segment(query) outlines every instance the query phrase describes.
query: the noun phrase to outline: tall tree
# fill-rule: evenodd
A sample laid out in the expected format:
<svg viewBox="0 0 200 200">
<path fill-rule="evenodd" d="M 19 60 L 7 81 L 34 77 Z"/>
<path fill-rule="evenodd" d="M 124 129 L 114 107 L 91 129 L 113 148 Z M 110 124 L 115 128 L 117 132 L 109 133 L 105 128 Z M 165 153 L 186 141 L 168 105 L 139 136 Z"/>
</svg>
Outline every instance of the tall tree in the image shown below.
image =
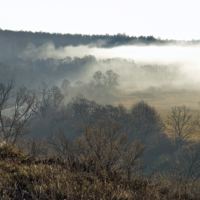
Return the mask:
<svg viewBox="0 0 200 200">
<path fill-rule="evenodd" d="M 16 92 L 13 91 L 14 85 L 13 81 L 11 81 L 6 84 L 0 83 L 0 129 L 1 139 L 5 141 L 10 142 L 13 144 L 17 143 L 16 142 L 20 137 L 26 133 L 26 125 L 28 120 L 34 113 L 32 109 L 35 102 L 35 94 L 31 91 L 28 90 L 24 87 L 22 87 Z M 8 110 L 8 114 L 5 113 L 5 110 Z M 8 105 L 10 108 L 5 109 Z"/>
<path fill-rule="evenodd" d="M 134 136 L 138 136 L 143 140 L 150 136 L 150 137 L 160 133 L 162 130 L 164 126 L 163 122 L 161 121 L 160 116 L 155 109 L 155 108 L 149 105 L 143 101 L 139 101 L 137 104 L 133 105 L 133 106 L 131 109 L 131 125 L 132 123 L 133 133 L 136 135 Z"/>
<path fill-rule="evenodd" d="M 193 116 L 189 108 L 188 108 L 184 105 L 182 106 L 176 106 L 172 107 L 167 117 L 167 123 L 169 127 L 171 132 L 174 136 L 177 147 L 180 148 L 184 142 L 196 132 L 196 122 L 193 118 Z"/>
</svg>

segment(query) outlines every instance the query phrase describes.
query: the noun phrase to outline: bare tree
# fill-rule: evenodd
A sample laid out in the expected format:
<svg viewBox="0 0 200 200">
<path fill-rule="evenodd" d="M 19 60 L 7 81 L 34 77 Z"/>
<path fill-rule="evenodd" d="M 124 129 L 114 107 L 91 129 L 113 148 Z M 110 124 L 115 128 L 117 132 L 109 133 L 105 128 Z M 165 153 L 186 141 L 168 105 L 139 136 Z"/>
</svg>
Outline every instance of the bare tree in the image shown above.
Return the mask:
<svg viewBox="0 0 200 200">
<path fill-rule="evenodd" d="M 35 113 L 44 117 L 45 117 L 46 113 L 50 111 L 56 111 L 64 98 L 64 97 L 60 90 L 57 86 L 54 86 L 50 88 L 49 89 L 47 85 L 43 83 L 43 86 L 37 98 L 37 100 L 33 108 L 32 108 Z"/>
<path fill-rule="evenodd" d="M 77 138 L 75 141 L 75 146 L 77 150 L 77 153 L 82 162 L 87 163 L 92 160 L 98 166 L 102 167 L 108 171 L 113 170 L 120 170 L 126 173 L 129 179 L 130 178 L 132 169 L 136 166 L 140 164 L 140 158 L 144 151 L 144 146 L 140 142 L 130 143 L 126 134 L 122 133 L 117 124 L 113 121 L 108 121 L 100 120 L 97 124 L 92 126 L 83 124 L 80 127 L 82 133 L 82 137 Z"/>
<path fill-rule="evenodd" d="M 128 143 L 128 146 L 127 144 L 125 149 L 124 149 L 122 158 L 123 162 L 122 168 L 125 170 L 127 177 L 127 178 L 129 181 L 132 173 L 133 172 L 137 172 L 137 171 L 146 167 L 145 163 L 140 161 L 142 160 L 139 158 L 142 156 L 145 150 L 145 148 L 143 144 L 138 140 L 137 140 L 132 143 Z"/>
<path fill-rule="evenodd" d="M 196 132 L 196 121 L 194 120 L 192 115 L 190 109 L 183 105 L 184 106 L 176 106 L 171 108 L 171 113 L 170 111 L 167 117 L 167 124 L 169 125 L 170 129 L 170 130 L 174 135 L 175 141 L 178 148 L 179 148 L 182 146 L 183 142 L 187 140 L 192 135 Z"/>
<path fill-rule="evenodd" d="M 7 85 L 6 85 L 2 83 L 0 83 L 0 110 L 3 110 L 5 107 L 9 98 L 10 98 L 11 92 L 13 90 L 14 86 L 14 82 L 12 79 L 10 82 L 9 81 Z"/>
<path fill-rule="evenodd" d="M 189 181 L 195 182 L 196 181 L 200 178 L 200 144 L 196 142 L 189 145 L 180 149 L 179 150 L 176 155 L 176 161 L 174 162 L 175 168 L 175 170 L 177 171 L 177 175 L 176 179 L 178 177 L 179 184 L 183 184 L 188 182 Z"/>
<path fill-rule="evenodd" d="M 138 136 L 143 140 L 150 136 L 150 137 L 155 135 L 161 133 L 164 127 L 164 125 L 160 118 L 160 117 L 155 108 L 149 105 L 143 101 L 139 101 L 137 104 L 133 105 L 133 106 L 131 109 L 131 119 L 130 121 L 132 125 L 133 131 L 133 132 L 137 138 Z"/>
<path fill-rule="evenodd" d="M 111 70 L 109 70 L 104 74 L 100 71 L 96 71 L 93 76 L 93 80 L 91 81 L 92 85 L 96 86 L 97 87 L 104 87 L 109 90 L 112 90 L 116 88 L 119 84 L 119 80 L 120 76 Z"/>
<path fill-rule="evenodd" d="M 15 144 L 19 137 L 20 137 L 25 134 L 26 130 L 26 126 L 25 126 L 28 120 L 33 114 L 32 108 L 34 104 L 35 100 L 35 94 L 24 87 L 22 87 L 15 93 L 12 91 L 14 87 L 14 85 L 13 81 L 11 81 L 6 85 L 2 83 L 0 85 L 0 130 L 2 137 L 3 140 L 10 142 L 13 144 Z M 9 114 L 6 115 L 4 111 L 6 105 L 11 105 L 9 104 L 14 104 L 14 106 L 9 110 Z"/>
<path fill-rule="evenodd" d="M 104 84 L 104 77 L 102 72 L 100 71 L 96 71 L 93 76 L 92 84 L 98 87 L 102 87 Z"/>
<path fill-rule="evenodd" d="M 109 89 L 115 89 L 115 87 L 119 85 L 119 80 L 120 76 L 111 70 L 110 70 L 106 71 L 106 72 L 104 76 L 105 86 Z"/>
<path fill-rule="evenodd" d="M 121 129 L 124 132 L 128 134 L 130 132 L 131 132 L 130 114 L 128 113 L 126 109 L 123 105 L 119 105 L 116 107 L 117 106 L 108 105 L 104 106 L 98 105 L 95 108 L 93 113 L 92 114 L 92 120 L 97 122 L 100 119 L 109 120 L 113 120 L 118 123 L 118 125 Z"/>
<path fill-rule="evenodd" d="M 74 150 L 73 143 L 69 141 L 64 132 L 62 129 L 56 129 L 55 131 L 49 134 L 47 140 L 49 145 L 54 152 L 56 152 L 57 157 L 61 158 L 63 160 L 67 160 L 68 162 L 68 164 L 70 164 L 76 161 L 76 158 Z"/>
<path fill-rule="evenodd" d="M 60 86 L 62 93 L 66 96 L 67 96 L 69 91 L 71 88 L 70 81 L 66 79 L 62 82 L 61 88 Z"/>
<path fill-rule="evenodd" d="M 0 126 L 1 130 L 0 131 L 1 135 L 1 139 L 4 140 L 6 139 L 4 138 L 5 132 L 5 126 L 4 121 L 5 123 L 5 117 L 2 112 L 6 107 L 6 106 L 8 103 L 8 101 L 11 95 L 11 93 L 14 87 L 14 81 L 12 80 L 6 85 L 7 84 L 0 83 Z"/>
<path fill-rule="evenodd" d="M 91 116 L 92 112 L 93 112 L 97 105 L 94 101 L 90 101 L 84 98 L 80 98 L 76 97 L 78 98 L 73 98 L 71 102 L 69 103 L 67 107 L 68 111 L 70 111 L 71 115 L 75 116 L 77 119 L 84 120 L 88 120 Z"/>
</svg>

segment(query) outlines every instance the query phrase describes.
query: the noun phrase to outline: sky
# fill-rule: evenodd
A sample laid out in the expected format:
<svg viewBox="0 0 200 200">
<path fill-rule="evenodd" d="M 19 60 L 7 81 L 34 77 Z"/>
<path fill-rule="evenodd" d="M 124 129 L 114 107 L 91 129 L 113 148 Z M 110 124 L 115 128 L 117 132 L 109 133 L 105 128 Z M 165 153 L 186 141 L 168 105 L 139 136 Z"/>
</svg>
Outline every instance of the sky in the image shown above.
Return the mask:
<svg viewBox="0 0 200 200">
<path fill-rule="evenodd" d="M 200 39 L 200 28 L 199 24 L 200 14 L 200 0 L 102 0 L 100 1 L 92 0 L 15 0 L 0 0 L 0 28 L 4 30 L 20 30 L 38 32 L 38 31 L 56 33 L 64 33 L 99 34 L 111 34 L 124 33 L 131 36 L 145 36 L 152 35 L 157 38 L 166 39 L 188 40 L 195 39 Z"/>
</svg>

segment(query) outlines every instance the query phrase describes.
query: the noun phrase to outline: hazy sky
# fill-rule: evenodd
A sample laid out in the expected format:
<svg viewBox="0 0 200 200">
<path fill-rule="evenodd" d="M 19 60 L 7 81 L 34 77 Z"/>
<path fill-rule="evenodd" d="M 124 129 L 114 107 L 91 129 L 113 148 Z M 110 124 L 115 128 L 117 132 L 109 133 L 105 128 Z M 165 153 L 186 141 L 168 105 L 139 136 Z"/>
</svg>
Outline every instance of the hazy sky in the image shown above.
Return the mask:
<svg viewBox="0 0 200 200">
<path fill-rule="evenodd" d="M 151 35 L 165 39 L 179 39 L 181 40 L 200 39 L 200 28 L 199 24 L 200 14 L 200 0 L 99 0 L 46 0 L 0 0 L 0 28 L 14 30 L 24 30 L 50 32 L 67 33 L 98 34 L 111 34 L 124 33 L 135 36 L 144 35 L 144 36 Z"/>
</svg>

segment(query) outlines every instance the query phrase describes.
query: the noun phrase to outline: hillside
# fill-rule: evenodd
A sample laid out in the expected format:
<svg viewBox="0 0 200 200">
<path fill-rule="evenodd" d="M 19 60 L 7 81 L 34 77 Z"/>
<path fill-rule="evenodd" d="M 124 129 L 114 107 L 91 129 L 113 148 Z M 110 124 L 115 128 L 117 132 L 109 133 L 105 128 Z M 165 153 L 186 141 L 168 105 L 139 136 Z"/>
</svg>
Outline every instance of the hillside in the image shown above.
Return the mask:
<svg viewBox="0 0 200 200">
<path fill-rule="evenodd" d="M 59 159 L 51 158 L 44 160 L 36 160 L 27 155 L 21 150 L 15 148 L 8 144 L 3 144 L 0 148 L 0 195 L 0 199 L 22 199 L 26 200 L 37 199 L 43 199 L 47 200 L 51 199 L 55 200 L 64 199 L 111 199 L 115 200 L 120 199 L 128 199 L 161 200 L 172 199 L 189 200 L 196 200 L 200 198 L 199 183 L 193 184 L 189 183 L 181 185 L 176 185 L 174 181 L 178 176 L 167 178 L 158 174 L 153 174 L 148 177 L 137 176 L 129 181 L 123 177 L 116 171 L 107 172 L 105 168 L 100 171 L 92 170 L 92 166 L 84 168 L 78 163 L 62 163 Z"/>
<path fill-rule="evenodd" d="M 196 45 L 200 43 L 199 40 L 186 41 L 166 40 L 158 39 L 152 36 L 142 36 L 136 37 L 132 36 L 128 36 L 124 34 L 110 35 L 93 35 L 71 34 L 50 33 L 42 32 L 34 32 L 18 31 L 4 30 L 0 29 L 0 57 L 7 57 L 14 58 L 20 56 L 28 45 L 30 43 L 37 47 L 44 45 L 46 43 L 53 43 L 56 48 L 68 46 L 88 45 L 92 47 L 106 48 L 110 48 L 118 46 L 127 45 L 170 45 L 168 44 L 175 45 Z"/>
</svg>

